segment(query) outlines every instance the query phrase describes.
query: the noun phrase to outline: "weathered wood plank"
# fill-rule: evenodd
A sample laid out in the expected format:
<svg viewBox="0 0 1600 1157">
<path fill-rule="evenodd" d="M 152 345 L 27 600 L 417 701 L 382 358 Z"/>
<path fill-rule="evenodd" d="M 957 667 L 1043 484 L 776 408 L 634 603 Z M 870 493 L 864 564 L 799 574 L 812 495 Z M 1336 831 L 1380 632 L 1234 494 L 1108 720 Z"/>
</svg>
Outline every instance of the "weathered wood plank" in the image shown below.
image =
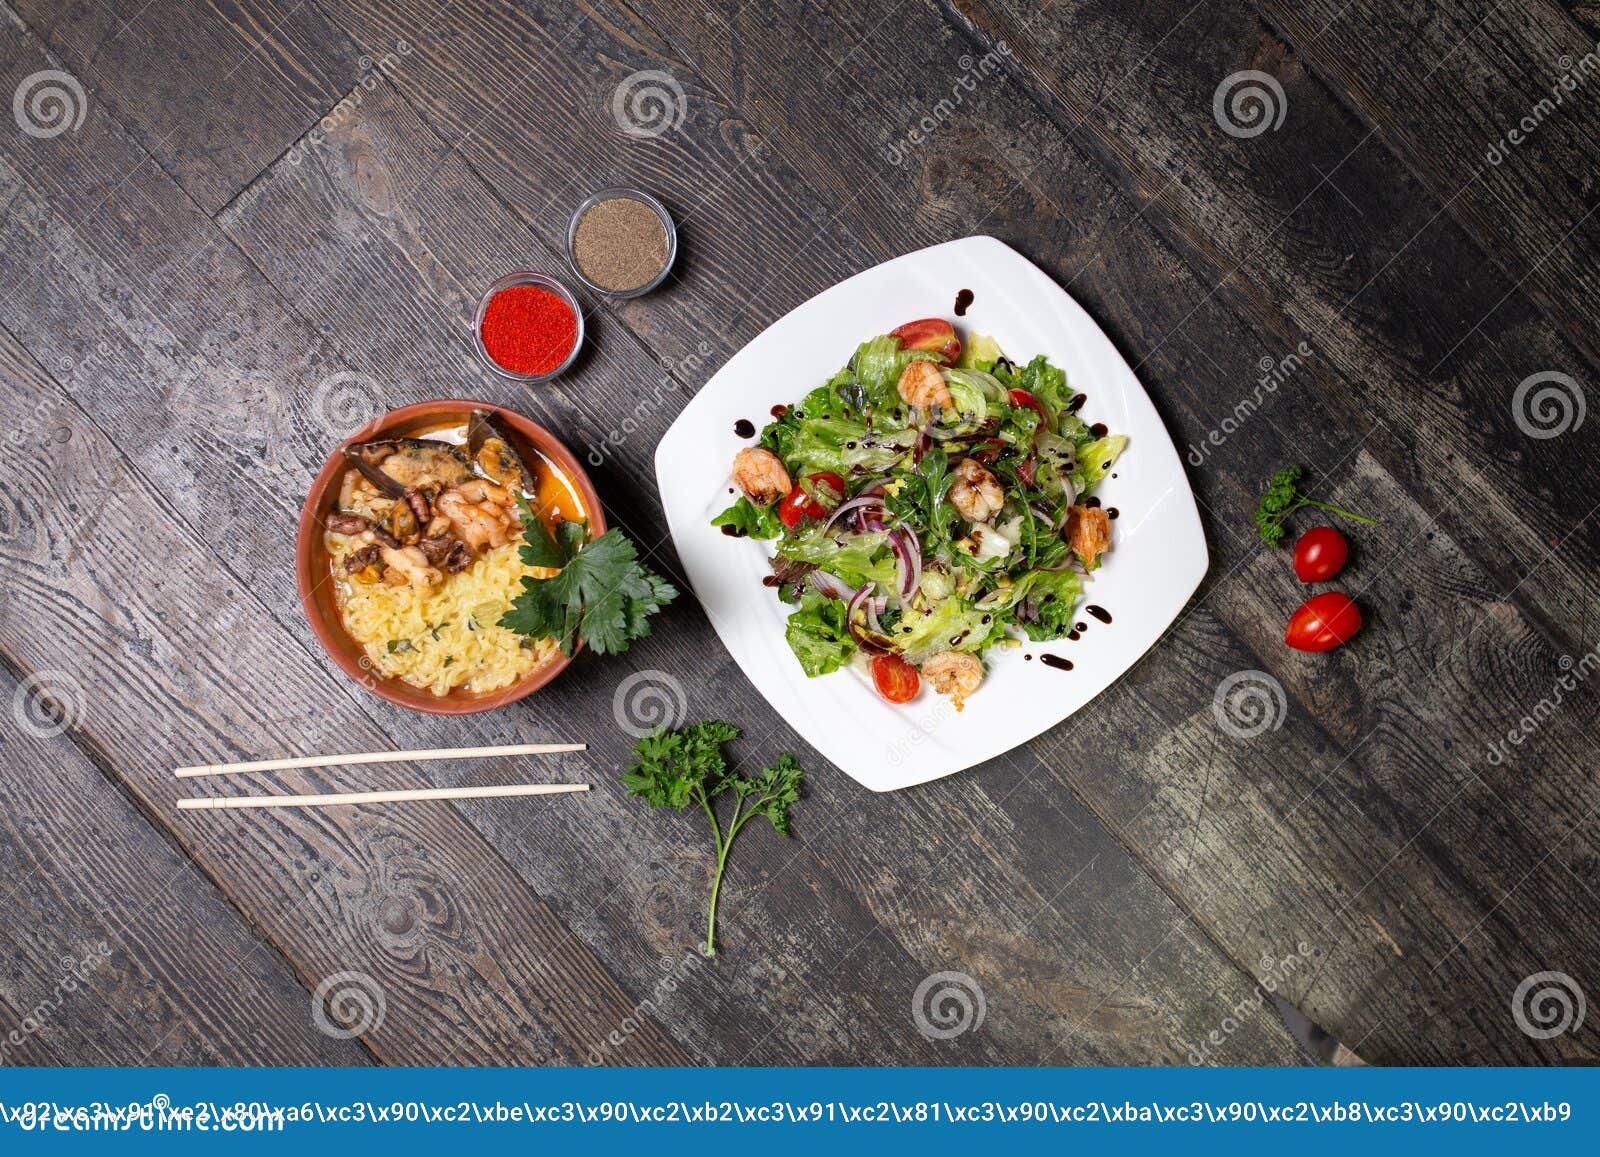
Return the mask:
<svg viewBox="0 0 1600 1157">
<path fill-rule="evenodd" d="M 696 969 L 692 1005 L 672 1005 L 673 1028 L 717 1060 L 946 1060 L 952 1055 L 921 1040 L 904 1008 L 928 972 L 969 962 L 993 1006 L 1037 1011 L 995 1021 L 971 1047 L 988 1059 L 1037 1060 L 1059 1044 L 1072 1059 L 1173 1059 L 1169 1043 L 1149 1031 L 1151 1021 L 1209 1027 L 1195 995 L 1239 986 L 1204 945 L 1158 946 L 1155 933 L 1182 918 L 1089 823 L 1076 803 L 1062 798 L 1057 813 L 1023 779 L 1038 769 L 1027 759 L 1000 762 L 985 774 L 991 799 L 961 781 L 895 797 L 869 796 L 814 761 L 811 798 L 797 812 L 801 846 L 765 842 L 743 849 L 725 897 L 727 960 Z M 545 244 L 508 213 L 402 100 L 379 91 L 301 164 L 282 163 L 229 208 L 221 223 L 319 330 L 343 334 L 354 365 L 382 380 L 410 381 L 431 371 L 480 378 L 463 335 L 479 287 L 512 263 L 549 267 Z M 507 809 L 487 807 L 471 815 L 547 893 L 565 897 L 564 915 L 643 991 L 685 947 L 702 911 L 708 879 L 703 835 L 692 821 L 652 816 L 608 790 L 592 812 L 548 815 L 531 841 L 512 825 Z M 577 669 L 517 710 L 554 728 L 581 726 L 599 768 L 621 767 L 630 740 L 607 713 L 624 678 L 670 670 L 691 717 L 724 716 L 746 722 L 756 737 L 751 759 L 801 745 L 744 683 L 698 616 L 673 616 L 627 655 Z M 535 414 L 551 409 L 559 429 L 606 432 L 630 419 L 638 429 L 607 450 L 596 479 L 636 533 L 659 534 L 650 457 L 654 443 L 685 398 L 680 384 L 625 330 L 601 313 L 598 347 L 580 372 L 510 399 Z M 1105 898 L 1149 918 L 1112 952 L 1074 932 Z M 1077 836 L 1070 856 L 1044 853 L 1049 833 L 1034 822 L 1027 841 L 1005 834 L 1042 811 L 1061 816 Z M 1293 1060 L 1288 1041 L 1270 1018 L 1241 1042 L 1245 1055 Z M 929 879 L 971 881 L 973 903 L 921 894 Z M 1127 1016 L 1097 1015 L 1074 1035 L 1071 1011 L 1088 1012 L 1101 994 Z M 405 721 L 407 741 L 434 742 L 439 722 L 421 717 Z M 1121 1005 L 1112 997 L 1135 963 L 1161 946 Z M 1081 872 L 1094 883 L 1057 900 L 1063 913 L 1039 911 Z M 596 874 L 590 866 L 618 856 L 644 870 Z M 454 732 L 495 733 L 494 719 L 451 723 Z M 407 196 L 392 195 L 414 171 L 434 174 Z M 1018 972 L 1018 960 L 1052 963 L 1033 979 Z M 390 341 L 385 318 L 421 340 Z M 678 378 L 709 372 L 702 364 L 670 367 Z M 569 856 L 538 854 L 552 845 L 573 849 Z M 674 292 L 700 292 L 691 278 Z"/>
<path fill-rule="evenodd" d="M 449 807 L 355 808 L 277 813 L 256 821 L 222 813 L 176 814 L 172 802 L 193 785 L 171 779 L 172 764 L 292 748 L 317 751 L 384 746 L 390 741 L 350 704 L 350 695 L 283 634 L 247 589 L 209 561 L 204 546 L 175 527 L 167 508 L 70 399 L 64 399 L 21 352 L 8 345 L 4 419 L 17 429 L 43 418 L 52 434 L 50 458 L 10 454 L 1 475 L 16 507 L 3 561 L 15 578 L 0 617 L 0 629 L 16 662 L 32 667 L 57 666 L 87 689 L 79 728 L 99 746 L 150 817 L 163 824 L 248 917 L 292 958 L 312 986 L 339 972 L 358 971 L 388 1010 L 363 1038 L 383 1060 L 409 1062 L 582 1061 L 597 1024 L 616 1023 L 631 1007 L 598 964 L 534 895 Z M 638 1033 L 639 1054 L 669 1063 L 683 1054 L 647 1020 Z M 289 791 L 328 791 L 337 777 L 323 772 L 274 776 L 265 783 Z M 114 495 L 101 505 L 81 503 L 83 494 Z M 60 653 L 63 636 L 80 642 L 70 657 Z"/>
<path fill-rule="evenodd" d="M 0 697 L 11 710 L 0 736 L 0 832 L 0 899 L 9 915 L 0 929 L 7 964 L 0 978 L 0 996 L 19 1013 L 0 1025 L 0 1055 L 6 1063 L 303 1064 L 365 1064 L 371 1059 L 356 1041 L 332 1038 L 313 1027 L 310 995 L 275 949 L 249 928 L 190 860 L 158 835 L 123 794 L 57 728 L 68 727 L 91 690 L 49 671 L 29 675 L 22 681 L 0 668 Z"/>
<path fill-rule="evenodd" d="M 920 199 L 882 211 L 864 196 L 840 215 L 861 235 L 889 219 L 909 223 L 896 250 L 939 237 L 941 214 L 1013 237 L 1066 280 L 1135 349 L 1152 351 L 1141 371 L 1154 386 L 1181 442 L 1204 442 L 1219 397 L 1232 400 L 1260 373 L 1256 359 L 1286 348 L 1273 331 L 1241 327 L 1206 283 L 1197 283 L 1121 195 L 1093 176 L 1094 160 L 998 81 L 964 93 L 959 110 L 907 158 L 903 185 L 925 191 Z M 872 165 L 898 120 L 913 126 L 974 63 L 914 9 L 905 9 L 892 42 L 872 39 L 868 14 L 833 13 L 843 28 L 808 22 L 804 32 L 816 59 L 849 61 L 823 84 L 812 77 L 770 76 L 759 67 L 802 31 L 765 12 L 759 19 L 723 12 L 727 28 L 712 29 L 653 4 L 648 15 L 726 91 L 741 91 L 747 108 L 784 108 L 784 117 L 754 118 L 774 147 L 814 181 L 842 186 Z M 1267 464 L 1299 459 L 1328 471 L 1342 466 L 1372 427 L 1350 429 L 1313 394 L 1288 414 L 1281 406 L 1234 434 L 1225 454 L 1195 476 L 1207 509 L 1235 512 L 1210 522 L 1216 591 L 1229 571 L 1258 557 L 1241 534 Z M 1204 923 L 1246 965 L 1278 945 L 1264 942 L 1254 913 L 1298 900 L 1304 883 L 1240 861 L 1239 849 L 1223 871 L 1181 878 L 1162 867 L 1157 876 L 1195 912 L 1228 911 L 1228 918 Z M 1406 750 L 1379 749 L 1418 781 L 1398 777 L 1404 821 L 1383 854 L 1396 856 L 1397 874 L 1434 872 L 1424 851 L 1407 842 L 1456 785 Z M 1282 616 L 1299 599 L 1280 559 L 1271 586 L 1216 600 L 1228 626 L 1252 651 L 1278 665 Z M 1377 766 L 1380 755 L 1354 746 L 1362 736 L 1340 718 L 1380 693 L 1358 681 L 1358 648 L 1332 660 L 1344 669 L 1331 696 L 1308 677 L 1301 693 L 1330 734 L 1350 744 L 1357 768 Z M 1293 851 L 1359 891 L 1372 873 L 1363 844 L 1314 855 L 1321 831 L 1340 822 L 1344 804 L 1313 799 Z M 1536 697 L 1540 682 L 1526 671 L 1495 671 L 1482 684 L 1449 689 L 1440 712 L 1455 721 L 1471 716 L 1484 694 Z M 1485 645 L 1540 649 L 1546 663 L 1554 656 L 1493 599 L 1466 629 L 1483 629 Z M 1318 982 L 1337 991 L 1324 1006 L 1353 1026 L 1364 1016 L 1369 993 L 1360 972 L 1344 962 Z M 1070 780 L 1098 812 L 1116 772 L 1101 751 L 1076 751 Z M 1436 633 L 1437 615 L 1380 590 L 1382 619 L 1406 642 Z M 1291 766 L 1328 766 L 1315 753 L 1329 738 L 1315 733 L 1282 736 L 1275 759 Z M 839 114 L 840 91 L 853 85 L 891 99 L 871 123 Z M 1428 521 L 1400 489 L 1389 483 L 1378 496 L 1379 510 L 1405 527 Z M 1464 1023 L 1451 1049 L 1515 1050 L 1499 1032 Z M 1553 951 L 1584 943 L 1588 933 L 1569 927 L 1530 930 L 1538 950 Z M 1498 976 L 1477 976 L 1469 1002 L 1484 1010 L 1503 1007 L 1506 989 Z M 1493 894 L 1496 880 L 1514 881 L 1506 861 L 1474 863 L 1479 894 Z M 1163 672 L 1157 697 L 1193 706 L 1194 688 Z M 1217 791 L 1238 792 L 1249 769 L 1217 760 Z M 1425 1055 L 1430 1045 L 1392 1034 L 1378 1055 Z M 974 153 L 991 158 L 978 182 L 949 182 L 946 174 L 972 170 Z M 1375 902 L 1364 893 L 1344 918 L 1348 933 Z M 1575 751 L 1556 749 L 1565 785 L 1573 783 Z M 1172 775 L 1171 769 L 1153 765 L 1145 782 L 1152 791 Z M 1030 211 L 1040 202 L 1061 206 L 1060 217 Z M 1433 942 L 1442 954 L 1454 941 L 1435 930 Z M 1453 558 L 1456 548 L 1440 533 L 1440 551 Z M 1121 719 L 1111 705 L 1094 720 Z M 1480 576 L 1477 589 L 1505 589 Z M 1420 1013 L 1430 997 L 1410 994 Z M 1191 829 L 1168 821 L 1173 837 Z M 1110 744 L 1128 742 L 1120 727 Z M 1439 871 L 1457 884 L 1449 864 Z M 1041 156 L 1063 160 L 1039 167 Z"/>
<path fill-rule="evenodd" d="M 1317 354 L 1283 393 L 1319 392 L 1348 426 L 1371 436 L 1365 446 L 1493 576 L 1515 576 L 1515 604 L 1567 648 L 1584 646 L 1588 608 L 1600 595 L 1600 536 L 1578 531 L 1600 500 L 1600 485 L 1584 466 L 1593 451 L 1593 425 L 1540 441 L 1522 428 L 1554 426 L 1512 403 L 1520 381 L 1549 370 L 1584 378 L 1583 357 L 1490 265 L 1445 204 L 1422 186 L 1303 69 L 1293 52 L 1263 32 L 1254 13 L 1242 6 L 1208 7 L 1206 19 L 1182 2 L 1116 10 L 1059 2 L 1026 33 L 1004 7 L 986 0 L 962 0 L 958 19 L 987 45 L 1003 39 L 1012 50 L 1002 58 L 1071 142 L 1101 165 L 1193 266 L 1209 290 L 1252 322 L 1274 359 L 1306 340 Z M 1218 127 L 1212 97 L 1224 78 L 1246 69 L 1264 70 L 1282 90 L 1283 127 L 1241 138 Z M 1216 425 L 1246 396 L 1257 374 L 1245 373 L 1206 404 Z M 1196 331 L 1199 314 L 1156 333 L 1140 357 Z M 1110 58 L 1091 46 L 1117 44 Z M 1417 108 L 1453 102 L 1412 100 Z"/>
<path fill-rule="evenodd" d="M 91 110 L 102 110 L 119 121 L 207 213 L 214 213 L 342 96 L 361 65 L 353 48 L 315 5 L 288 0 L 127 0 L 90 4 L 59 0 L 14 0 L 15 16 L 44 38 L 65 69 L 82 84 Z"/>
<path fill-rule="evenodd" d="M 1533 2 L 1461 6 L 1331 0 L 1299 5 L 1263 0 L 1261 10 L 1294 47 L 1300 61 L 1363 117 L 1505 272 L 1593 363 L 1600 366 L 1600 339 L 1591 304 L 1600 292 L 1600 224 L 1592 215 L 1600 204 L 1593 178 L 1600 165 L 1600 114 L 1593 88 L 1600 80 L 1600 51 L 1593 36 L 1553 5 Z"/>
<path fill-rule="evenodd" d="M 102 214 L 79 169 L 85 150 L 25 151 L 0 143 L 8 193 L 4 316 L 70 384 L 66 391 L 35 370 L 17 375 L 4 395 L 10 428 L 61 431 L 38 449 L 8 455 L 3 474 L 24 534 L 6 542 L 7 566 L 18 575 L 1 620 L 15 662 L 29 668 L 60 661 L 60 637 L 83 640 L 68 669 L 83 683 L 116 690 L 89 703 L 83 726 L 152 815 L 164 817 L 238 907 L 259 923 L 312 982 L 347 968 L 370 972 L 386 995 L 392 1015 L 366 1039 L 387 1060 L 580 1061 L 598 1024 L 619 1023 L 634 1004 L 548 907 L 451 808 L 357 809 L 246 820 L 172 816 L 171 764 L 279 749 L 287 740 L 313 751 L 391 741 L 353 701 L 353 690 L 274 624 L 261 596 L 293 601 L 288 559 L 297 502 L 261 480 L 283 470 L 298 489 L 329 435 L 316 421 L 283 422 L 285 407 L 310 405 L 298 383 L 318 380 L 327 355 L 315 337 L 285 315 L 259 276 L 165 176 L 129 162 L 134 145 L 98 118 L 83 128 L 95 157 L 131 174 Z M 252 575 L 231 576 L 175 518 L 187 510 L 224 551 L 236 535 L 273 534 Z M 36 66 L 38 50 L 8 29 L 0 43 L 0 71 L 10 80 Z M 671 1062 L 685 1055 L 647 1018 L 634 1038 L 638 1057 Z M 100 431 L 103 422 L 134 454 L 123 458 Z M 176 745 L 149 723 L 157 718 L 183 739 Z M 328 783 L 326 775 L 279 779 L 278 783 Z M 95 507 L 84 498 L 101 492 L 114 500 Z M 145 479 L 165 481 L 159 501 Z M 297 431 L 307 457 L 295 461 Z"/>
</svg>

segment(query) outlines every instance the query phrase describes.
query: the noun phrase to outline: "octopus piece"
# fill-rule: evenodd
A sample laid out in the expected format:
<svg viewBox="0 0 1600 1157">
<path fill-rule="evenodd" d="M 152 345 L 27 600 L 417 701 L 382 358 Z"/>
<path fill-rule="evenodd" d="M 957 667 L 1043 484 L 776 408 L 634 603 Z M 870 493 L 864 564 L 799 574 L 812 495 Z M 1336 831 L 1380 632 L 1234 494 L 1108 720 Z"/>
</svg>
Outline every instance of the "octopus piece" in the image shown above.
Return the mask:
<svg viewBox="0 0 1600 1157">
<path fill-rule="evenodd" d="M 1109 514 L 1101 508 L 1075 505 L 1070 507 L 1064 531 L 1072 549 L 1086 567 L 1091 569 L 1095 566 L 1099 556 L 1109 550 L 1111 543 L 1111 531 Z"/>
<path fill-rule="evenodd" d="M 432 504 L 438 513 L 448 519 L 456 535 L 474 552 L 499 547 L 509 540 L 517 523 L 512 511 L 513 499 L 506 489 L 486 480 L 474 479 L 444 490 Z"/>
<path fill-rule="evenodd" d="M 341 511 L 337 511 L 329 516 L 326 525 L 328 531 L 335 534 L 359 538 L 362 545 L 376 541 L 395 548 L 403 544 L 386 529 L 361 515 Z"/>
<path fill-rule="evenodd" d="M 1004 503 L 1004 491 L 995 475 L 978 461 L 969 457 L 959 462 L 949 493 L 950 501 L 964 518 L 973 523 L 985 523 L 1000 511 Z"/>
<path fill-rule="evenodd" d="M 381 546 L 382 559 L 386 568 L 383 575 L 385 581 L 397 586 L 408 585 L 419 591 L 427 591 L 443 582 L 443 573 L 429 563 L 425 554 L 416 545 L 397 548 Z"/>
<path fill-rule="evenodd" d="M 957 711 L 963 710 L 965 699 L 979 688 L 983 679 L 982 662 L 973 654 L 951 650 L 936 653 L 921 664 L 921 674 L 937 693 L 949 695 Z"/>
<path fill-rule="evenodd" d="M 930 361 L 918 359 L 910 362 L 902 372 L 898 382 L 898 393 L 907 404 L 919 410 L 926 411 L 936 407 L 947 413 L 954 408 L 952 398 L 937 365 Z"/>
<path fill-rule="evenodd" d="M 416 544 L 431 565 L 441 568 L 447 573 L 454 574 L 466 569 L 472 562 L 472 553 L 464 542 L 444 534 L 424 536 Z"/>
<path fill-rule="evenodd" d="M 793 486 L 790 477 L 778 455 L 762 448 L 744 448 L 737 453 L 733 461 L 732 477 L 748 499 L 757 506 L 765 507 L 787 495 Z"/>
<path fill-rule="evenodd" d="M 357 580 L 366 583 L 376 582 L 382 575 L 382 546 L 375 542 L 370 542 L 347 555 L 343 563 L 346 573 Z"/>
</svg>

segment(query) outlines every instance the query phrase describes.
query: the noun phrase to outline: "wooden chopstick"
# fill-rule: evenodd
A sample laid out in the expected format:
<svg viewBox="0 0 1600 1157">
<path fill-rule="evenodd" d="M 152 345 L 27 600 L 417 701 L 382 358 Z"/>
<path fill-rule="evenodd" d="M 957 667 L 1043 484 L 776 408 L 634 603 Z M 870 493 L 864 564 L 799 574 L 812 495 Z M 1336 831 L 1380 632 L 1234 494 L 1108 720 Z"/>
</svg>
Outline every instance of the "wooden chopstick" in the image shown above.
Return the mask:
<svg viewBox="0 0 1600 1157">
<path fill-rule="evenodd" d="M 530 754 L 548 754 L 586 750 L 586 743 L 570 744 L 521 744 L 485 747 L 361 753 L 341 755 L 323 755 L 175 768 L 174 775 L 179 778 L 223 775 L 344 765 L 474 758 Z"/>
<path fill-rule="evenodd" d="M 558 794 L 589 791 L 589 784 L 523 784 L 517 785 L 389 790 L 310 795 L 282 795 L 178 799 L 178 810 L 202 810 L 325 806 L 348 804 L 434 800 L 479 799 Z"/>
</svg>

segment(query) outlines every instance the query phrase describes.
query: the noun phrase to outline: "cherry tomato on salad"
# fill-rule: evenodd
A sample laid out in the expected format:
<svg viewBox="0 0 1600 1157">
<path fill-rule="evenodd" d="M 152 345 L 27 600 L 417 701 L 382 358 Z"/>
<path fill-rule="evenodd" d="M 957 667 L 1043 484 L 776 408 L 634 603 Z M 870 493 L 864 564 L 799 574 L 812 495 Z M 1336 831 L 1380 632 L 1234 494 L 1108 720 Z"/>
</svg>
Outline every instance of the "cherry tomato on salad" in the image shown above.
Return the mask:
<svg viewBox="0 0 1600 1157">
<path fill-rule="evenodd" d="M 1319 526 L 1310 529 L 1300 536 L 1294 548 L 1293 563 L 1295 573 L 1302 583 L 1324 582 L 1333 578 L 1342 570 L 1348 558 L 1349 546 L 1345 536 L 1332 527 Z"/>
<path fill-rule="evenodd" d="M 1343 592 L 1327 592 L 1308 599 L 1291 615 L 1284 640 L 1289 647 L 1306 652 L 1324 652 L 1332 649 L 1351 639 L 1362 627 L 1362 618 L 1358 606 Z"/>
<path fill-rule="evenodd" d="M 878 655 L 871 660 L 871 670 L 876 688 L 885 699 L 893 703 L 905 703 L 914 698 L 920 689 L 920 678 L 916 668 L 908 661 L 896 655 Z"/>
<path fill-rule="evenodd" d="M 778 507 L 778 516 L 787 528 L 793 528 L 803 517 L 826 518 L 832 508 L 813 496 L 830 489 L 832 493 L 831 504 L 836 506 L 845 493 L 845 482 L 839 475 L 829 472 L 809 474 L 805 480 L 810 486 L 810 492 L 802 483 L 796 483 Z"/>
<path fill-rule="evenodd" d="M 1008 391 L 1008 403 L 1014 407 L 1027 407 L 1033 409 L 1039 416 L 1042 422 L 1049 423 L 1048 415 L 1044 406 L 1036 396 L 1027 390 L 1019 388 L 1013 388 Z"/>
</svg>

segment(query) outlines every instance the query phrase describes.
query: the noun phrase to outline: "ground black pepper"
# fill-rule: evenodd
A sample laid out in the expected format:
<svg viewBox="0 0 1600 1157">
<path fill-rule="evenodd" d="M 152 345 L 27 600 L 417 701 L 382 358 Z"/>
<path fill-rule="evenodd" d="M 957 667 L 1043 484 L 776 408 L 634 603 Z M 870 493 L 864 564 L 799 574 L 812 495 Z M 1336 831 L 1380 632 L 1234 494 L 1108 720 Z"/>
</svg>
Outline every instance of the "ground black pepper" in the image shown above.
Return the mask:
<svg viewBox="0 0 1600 1157">
<path fill-rule="evenodd" d="M 584 278 L 600 289 L 613 292 L 626 292 L 647 284 L 661 272 L 668 258 L 668 236 L 661 219 L 649 205 L 629 197 L 620 196 L 598 202 L 580 216 L 573 238 L 573 260 Z"/>
</svg>

